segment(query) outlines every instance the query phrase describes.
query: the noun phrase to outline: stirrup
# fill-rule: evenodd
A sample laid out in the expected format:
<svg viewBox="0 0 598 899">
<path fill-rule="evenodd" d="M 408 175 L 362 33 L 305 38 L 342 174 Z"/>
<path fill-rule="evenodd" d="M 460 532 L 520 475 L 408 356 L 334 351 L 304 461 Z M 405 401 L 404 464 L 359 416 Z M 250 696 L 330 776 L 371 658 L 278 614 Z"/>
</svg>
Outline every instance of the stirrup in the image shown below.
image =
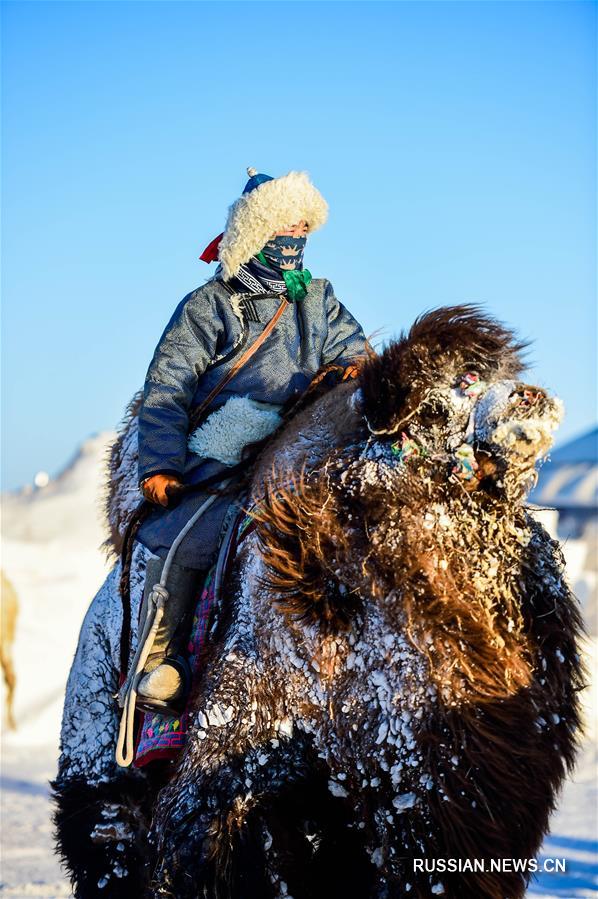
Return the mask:
<svg viewBox="0 0 598 899">
<path fill-rule="evenodd" d="M 136 701 L 136 706 L 138 710 L 152 714 L 162 714 L 174 717 L 180 717 L 185 709 L 191 685 L 191 670 L 187 659 L 181 655 L 174 656 L 164 656 L 160 664 L 168 664 L 177 670 L 181 677 L 182 683 L 182 691 L 178 698 L 170 700 L 163 700 L 142 695 L 137 692 Z"/>
</svg>

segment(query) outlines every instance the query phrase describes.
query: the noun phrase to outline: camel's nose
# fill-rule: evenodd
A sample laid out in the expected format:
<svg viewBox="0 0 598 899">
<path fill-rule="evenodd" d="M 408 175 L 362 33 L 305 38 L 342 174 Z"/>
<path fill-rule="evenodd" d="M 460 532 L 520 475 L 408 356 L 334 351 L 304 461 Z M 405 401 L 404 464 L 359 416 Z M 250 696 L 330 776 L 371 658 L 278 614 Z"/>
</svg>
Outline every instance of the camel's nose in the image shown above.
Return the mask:
<svg viewBox="0 0 598 899">
<path fill-rule="evenodd" d="M 563 412 L 562 402 L 557 397 L 551 397 L 545 389 L 519 381 L 506 380 L 494 383 L 483 395 L 476 405 L 475 418 L 475 438 L 480 445 L 501 447 L 509 454 L 529 453 L 541 454 L 548 449 L 552 441 L 552 434 L 558 428 Z"/>
<path fill-rule="evenodd" d="M 517 384 L 516 388 L 511 392 L 510 399 L 514 406 L 518 406 L 529 407 L 537 405 L 540 400 L 548 398 L 545 391 L 533 385 L 523 384 Z"/>
</svg>

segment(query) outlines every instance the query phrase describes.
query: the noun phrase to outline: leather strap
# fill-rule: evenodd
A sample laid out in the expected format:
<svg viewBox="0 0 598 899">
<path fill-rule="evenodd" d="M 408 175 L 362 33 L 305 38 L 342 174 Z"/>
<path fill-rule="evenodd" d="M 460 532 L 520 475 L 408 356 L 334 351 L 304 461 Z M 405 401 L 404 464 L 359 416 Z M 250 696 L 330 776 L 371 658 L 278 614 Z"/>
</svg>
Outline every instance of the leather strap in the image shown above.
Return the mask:
<svg viewBox="0 0 598 899">
<path fill-rule="evenodd" d="M 208 395 L 193 411 L 193 423 L 198 422 L 203 414 L 212 402 L 253 356 L 271 334 L 285 310 L 290 304 L 285 295 L 273 316 L 253 343 L 247 348 L 230 369 L 213 388 Z"/>
</svg>

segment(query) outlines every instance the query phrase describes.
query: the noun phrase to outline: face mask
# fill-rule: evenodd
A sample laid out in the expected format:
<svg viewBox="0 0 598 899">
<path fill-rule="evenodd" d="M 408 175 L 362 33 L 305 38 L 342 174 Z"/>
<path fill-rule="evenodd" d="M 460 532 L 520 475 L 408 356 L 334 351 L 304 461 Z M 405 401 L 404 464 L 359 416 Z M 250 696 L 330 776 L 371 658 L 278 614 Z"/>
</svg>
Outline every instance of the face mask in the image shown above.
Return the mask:
<svg viewBox="0 0 598 899">
<path fill-rule="evenodd" d="M 269 266 L 278 271 L 300 271 L 303 267 L 303 258 L 306 241 L 306 237 L 276 236 L 269 240 L 262 251 L 263 255 L 266 259 Z"/>
</svg>

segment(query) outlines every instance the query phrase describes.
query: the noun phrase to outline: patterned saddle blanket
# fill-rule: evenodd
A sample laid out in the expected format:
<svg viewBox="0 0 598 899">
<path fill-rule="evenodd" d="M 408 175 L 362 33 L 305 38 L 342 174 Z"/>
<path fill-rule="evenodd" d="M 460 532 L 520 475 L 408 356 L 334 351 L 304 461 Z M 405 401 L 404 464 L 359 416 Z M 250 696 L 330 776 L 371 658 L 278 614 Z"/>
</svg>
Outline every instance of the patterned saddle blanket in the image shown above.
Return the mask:
<svg viewBox="0 0 598 899">
<path fill-rule="evenodd" d="M 204 663 L 209 636 L 219 608 L 224 599 L 226 576 L 237 547 L 254 527 L 252 518 L 241 512 L 226 536 L 219 553 L 218 561 L 208 573 L 196 605 L 188 646 L 188 659 L 192 676 L 191 696 L 203 673 Z M 139 715 L 134 766 L 139 768 L 157 759 L 175 759 L 186 744 L 189 721 L 189 709 L 187 708 L 178 718 L 158 713 L 143 713 Z"/>
</svg>

